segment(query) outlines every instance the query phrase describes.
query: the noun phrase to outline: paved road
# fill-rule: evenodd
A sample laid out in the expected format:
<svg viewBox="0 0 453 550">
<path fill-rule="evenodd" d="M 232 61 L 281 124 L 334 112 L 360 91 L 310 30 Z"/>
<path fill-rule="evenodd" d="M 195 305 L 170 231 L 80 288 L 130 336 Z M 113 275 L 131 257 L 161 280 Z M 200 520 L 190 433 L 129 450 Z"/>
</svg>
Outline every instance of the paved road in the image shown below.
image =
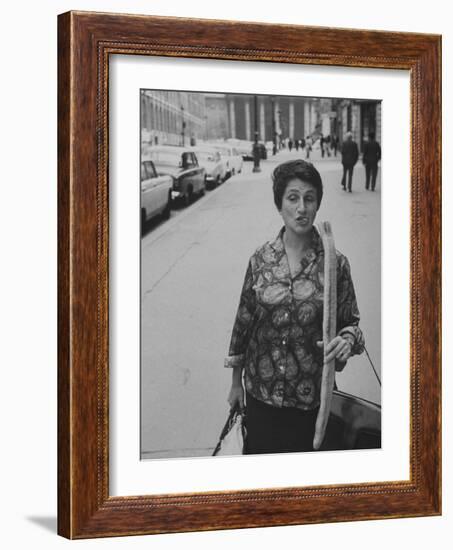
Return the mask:
<svg viewBox="0 0 453 550">
<path fill-rule="evenodd" d="M 143 458 L 206 456 L 215 444 L 228 412 L 226 399 L 232 372 L 223 367 L 247 261 L 250 255 L 258 245 L 275 236 L 281 226 L 281 219 L 274 206 L 269 174 L 276 164 L 296 155 L 295 151 L 282 153 L 262 163 L 262 174 L 251 174 L 252 163 L 247 163 L 243 174 L 234 177 L 187 209 L 173 212 L 170 221 L 154 225 L 142 240 L 142 454 Z M 375 192 L 364 191 L 364 168 L 358 165 L 354 177 L 352 194 L 345 193 L 340 186 L 341 166 L 338 159 L 320 160 L 316 154 L 313 160 L 322 174 L 324 185 L 324 199 L 316 220 L 331 220 L 338 249 L 347 255 L 350 260 L 368 351 L 380 371 L 380 181 Z M 352 359 L 337 380 L 340 389 L 380 403 L 380 392 L 366 357 L 362 356 Z"/>
</svg>

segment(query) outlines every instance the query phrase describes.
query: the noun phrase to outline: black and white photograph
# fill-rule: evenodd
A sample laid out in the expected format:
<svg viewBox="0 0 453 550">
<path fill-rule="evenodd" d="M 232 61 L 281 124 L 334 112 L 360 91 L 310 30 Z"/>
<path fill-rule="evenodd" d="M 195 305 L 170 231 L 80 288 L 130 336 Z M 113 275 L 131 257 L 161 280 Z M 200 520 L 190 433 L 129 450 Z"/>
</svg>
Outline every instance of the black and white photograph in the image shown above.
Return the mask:
<svg viewBox="0 0 453 550">
<path fill-rule="evenodd" d="M 381 101 L 356 98 L 301 97 L 140 89 L 141 360 L 141 459 L 155 459 L 381 448 Z"/>
<path fill-rule="evenodd" d="M 443 153 L 453 142 L 453 110 L 448 99 L 453 91 L 453 28 L 446 1 L 403 3 L 383 0 L 369 9 L 359 0 L 312 2 L 242 2 L 99 0 L 6 3 L 3 18 L 4 83 L 1 89 L 3 151 L 2 360 L 6 377 L 2 394 L 3 548 L 65 550 L 68 544 L 136 550 L 228 550 L 253 546 L 261 550 L 298 546 L 378 550 L 403 542 L 413 550 L 450 549 L 453 518 L 452 429 L 453 347 L 448 328 L 453 322 L 452 160 Z M 33 168 L 32 177 L 20 178 L 24 163 Z"/>
</svg>

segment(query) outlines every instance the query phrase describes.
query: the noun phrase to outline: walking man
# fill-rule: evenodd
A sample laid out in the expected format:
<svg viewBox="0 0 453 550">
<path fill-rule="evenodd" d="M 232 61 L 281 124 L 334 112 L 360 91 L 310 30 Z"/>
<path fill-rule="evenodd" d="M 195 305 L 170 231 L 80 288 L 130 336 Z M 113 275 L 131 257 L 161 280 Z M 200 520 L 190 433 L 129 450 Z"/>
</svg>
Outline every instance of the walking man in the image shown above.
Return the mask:
<svg viewBox="0 0 453 550">
<path fill-rule="evenodd" d="M 334 152 L 334 155 L 336 158 L 337 154 L 338 142 L 338 138 L 335 134 L 332 136 L 331 145 L 331 146 Z"/>
<path fill-rule="evenodd" d="M 341 150 L 342 157 L 343 171 L 343 175 L 342 179 L 341 184 L 346 191 L 346 177 L 348 176 L 347 184 L 348 186 L 348 191 L 352 193 L 352 181 L 353 171 L 354 167 L 357 162 L 359 154 L 358 149 L 357 143 L 352 139 L 352 133 L 348 131 L 346 134 Z"/>
<path fill-rule="evenodd" d="M 378 163 L 381 158 L 381 148 L 379 143 L 375 140 L 375 136 L 374 132 L 369 132 L 369 140 L 364 145 L 363 159 L 363 163 L 365 167 L 366 173 L 366 180 L 365 187 L 367 191 L 370 187 L 370 178 L 371 180 L 371 191 L 375 191 L 376 180 L 378 171 Z"/>
<path fill-rule="evenodd" d="M 328 158 L 329 157 L 331 156 L 331 151 L 330 153 L 331 147 L 331 135 L 328 135 L 325 139 L 325 145 Z"/>
<path fill-rule="evenodd" d="M 306 144 L 306 159 L 309 159 L 310 157 L 310 153 L 312 149 L 312 144 L 313 142 L 311 136 L 307 136 L 305 144 Z"/>
</svg>

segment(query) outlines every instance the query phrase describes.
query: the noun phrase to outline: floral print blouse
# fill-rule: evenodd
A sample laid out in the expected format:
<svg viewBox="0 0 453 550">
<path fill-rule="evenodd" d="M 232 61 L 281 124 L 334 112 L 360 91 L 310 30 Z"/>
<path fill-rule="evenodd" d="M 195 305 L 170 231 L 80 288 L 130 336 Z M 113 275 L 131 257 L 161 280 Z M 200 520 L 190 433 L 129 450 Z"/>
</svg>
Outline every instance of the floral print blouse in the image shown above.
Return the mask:
<svg viewBox="0 0 453 550">
<path fill-rule="evenodd" d="M 323 351 L 316 344 L 323 339 L 322 325 L 324 280 L 324 252 L 322 242 L 317 230 L 313 229 L 312 245 L 303 258 L 298 273 L 292 278 L 282 238 L 284 227 L 275 239 L 257 249 L 250 259 L 246 273 L 230 344 L 229 354 L 225 361 L 225 367 L 243 366 L 246 391 L 259 400 L 276 407 L 296 407 L 303 410 L 310 410 L 319 406 L 323 363 Z M 364 348 L 364 339 L 358 324 L 360 319 L 348 259 L 337 251 L 337 334 L 350 341 L 353 354 L 361 354 Z"/>
</svg>

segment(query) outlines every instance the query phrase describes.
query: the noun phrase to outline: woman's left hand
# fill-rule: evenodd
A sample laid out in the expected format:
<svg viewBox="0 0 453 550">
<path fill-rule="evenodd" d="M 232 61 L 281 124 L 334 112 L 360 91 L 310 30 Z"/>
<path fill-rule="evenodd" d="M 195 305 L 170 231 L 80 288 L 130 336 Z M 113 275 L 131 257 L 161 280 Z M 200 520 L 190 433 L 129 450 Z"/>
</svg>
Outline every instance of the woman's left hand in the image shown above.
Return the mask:
<svg viewBox="0 0 453 550">
<path fill-rule="evenodd" d="M 325 362 L 329 362 L 335 359 L 342 363 L 346 363 L 349 358 L 352 354 L 352 347 L 350 342 L 346 339 L 341 336 L 337 336 L 330 341 L 325 350 Z M 323 341 L 317 343 L 319 348 L 323 348 Z"/>
</svg>

